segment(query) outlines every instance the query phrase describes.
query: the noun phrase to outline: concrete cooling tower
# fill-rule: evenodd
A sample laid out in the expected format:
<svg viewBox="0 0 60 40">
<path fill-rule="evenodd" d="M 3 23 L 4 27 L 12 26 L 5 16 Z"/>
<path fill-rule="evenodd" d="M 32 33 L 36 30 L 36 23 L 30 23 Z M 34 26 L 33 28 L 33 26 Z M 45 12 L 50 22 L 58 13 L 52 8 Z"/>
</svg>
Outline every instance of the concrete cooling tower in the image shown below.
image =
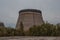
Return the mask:
<svg viewBox="0 0 60 40">
<path fill-rule="evenodd" d="M 19 15 L 18 20 L 16 25 L 16 29 L 19 29 L 20 28 L 20 24 L 22 21 L 24 28 L 24 30 L 27 30 L 34 25 L 38 25 L 36 26 L 43 24 L 42 12 L 40 10 L 34 9 L 24 9 L 20 11 L 19 10 Z"/>
</svg>

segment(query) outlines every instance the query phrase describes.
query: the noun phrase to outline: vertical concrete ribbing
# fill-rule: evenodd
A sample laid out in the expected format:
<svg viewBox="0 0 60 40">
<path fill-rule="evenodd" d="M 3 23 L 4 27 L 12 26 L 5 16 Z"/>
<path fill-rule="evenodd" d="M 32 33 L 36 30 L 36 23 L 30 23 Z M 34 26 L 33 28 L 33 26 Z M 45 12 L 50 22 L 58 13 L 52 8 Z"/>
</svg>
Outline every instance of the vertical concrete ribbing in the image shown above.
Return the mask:
<svg viewBox="0 0 60 40">
<path fill-rule="evenodd" d="M 38 10 L 34 11 L 35 10 L 31 11 L 32 9 L 31 10 L 27 11 L 29 10 L 25 11 L 23 11 L 19 13 L 18 21 L 17 22 L 16 29 L 19 29 L 20 27 L 20 22 L 22 21 L 24 26 L 24 30 L 27 30 L 34 25 L 41 25 L 43 22 L 42 13 L 41 12 L 37 12 L 37 11 Z"/>
</svg>

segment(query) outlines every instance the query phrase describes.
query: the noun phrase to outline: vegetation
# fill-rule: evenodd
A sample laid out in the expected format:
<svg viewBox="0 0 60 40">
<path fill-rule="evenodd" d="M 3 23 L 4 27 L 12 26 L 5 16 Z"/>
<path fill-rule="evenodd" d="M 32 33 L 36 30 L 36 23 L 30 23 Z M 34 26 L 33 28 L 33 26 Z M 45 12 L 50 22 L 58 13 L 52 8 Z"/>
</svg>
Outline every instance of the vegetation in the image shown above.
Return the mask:
<svg viewBox="0 0 60 40">
<path fill-rule="evenodd" d="M 24 27 L 22 21 L 20 24 L 20 29 L 19 29 L 21 32 L 21 36 L 22 36 L 26 35 L 24 33 Z"/>
<path fill-rule="evenodd" d="M 30 30 L 24 31 L 23 28 L 24 28 L 22 22 L 21 24 L 21 28 L 17 30 L 13 28 L 8 28 L 10 27 L 6 28 L 8 27 L 0 27 L 0 37 L 9 36 L 60 36 L 60 25 L 56 24 L 58 25 L 54 25 L 49 23 L 45 23 L 40 26 L 37 26 L 35 25 L 29 29 Z"/>
</svg>

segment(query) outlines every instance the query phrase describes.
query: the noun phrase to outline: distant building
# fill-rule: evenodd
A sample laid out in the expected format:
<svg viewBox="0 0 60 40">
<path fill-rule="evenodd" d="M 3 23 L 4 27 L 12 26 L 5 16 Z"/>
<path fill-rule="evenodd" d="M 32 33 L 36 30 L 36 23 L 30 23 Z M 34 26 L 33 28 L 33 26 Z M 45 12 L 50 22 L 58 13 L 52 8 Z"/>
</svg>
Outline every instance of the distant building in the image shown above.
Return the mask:
<svg viewBox="0 0 60 40">
<path fill-rule="evenodd" d="M 0 22 L 0 27 L 4 27 L 5 26 L 3 22 Z"/>
<path fill-rule="evenodd" d="M 24 30 L 27 30 L 34 25 L 38 25 L 36 26 L 43 24 L 44 20 L 43 22 L 42 13 L 40 10 L 34 9 L 24 9 L 19 11 L 19 15 L 18 20 L 16 25 L 16 29 L 19 29 L 20 28 L 20 24 L 22 21 L 24 28 Z"/>
</svg>

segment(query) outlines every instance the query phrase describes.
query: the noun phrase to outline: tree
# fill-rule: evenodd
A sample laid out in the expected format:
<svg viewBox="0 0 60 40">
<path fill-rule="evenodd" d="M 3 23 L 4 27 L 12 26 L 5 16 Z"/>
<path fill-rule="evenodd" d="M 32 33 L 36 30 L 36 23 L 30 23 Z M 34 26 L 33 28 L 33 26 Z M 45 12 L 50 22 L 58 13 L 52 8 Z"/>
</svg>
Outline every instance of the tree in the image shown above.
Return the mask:
<svg viewBox="0 0 60 40">
<path fill-rule="evenodd" d="M 22 21 L 20 24 L 20 29 L 23 33 L 24 28 L 23 30 L 24 27 Z"/>
<path fill-rule="evenodd" d="M 24 36 L 25 35 L 24 32 L 24 27 L 22 22 L 20 22 L 20 27 L 21 35 Z"/>
<path fill-rule="evenodd" d="M 45 23 L 40 26 L 34 26 L 29 29 L 30 35 L 35 36 L 59 36 L 60 34 L 60 27 L 57 26 L 57 29 L 55 25 L 49 23 Z"/>
</svg>

